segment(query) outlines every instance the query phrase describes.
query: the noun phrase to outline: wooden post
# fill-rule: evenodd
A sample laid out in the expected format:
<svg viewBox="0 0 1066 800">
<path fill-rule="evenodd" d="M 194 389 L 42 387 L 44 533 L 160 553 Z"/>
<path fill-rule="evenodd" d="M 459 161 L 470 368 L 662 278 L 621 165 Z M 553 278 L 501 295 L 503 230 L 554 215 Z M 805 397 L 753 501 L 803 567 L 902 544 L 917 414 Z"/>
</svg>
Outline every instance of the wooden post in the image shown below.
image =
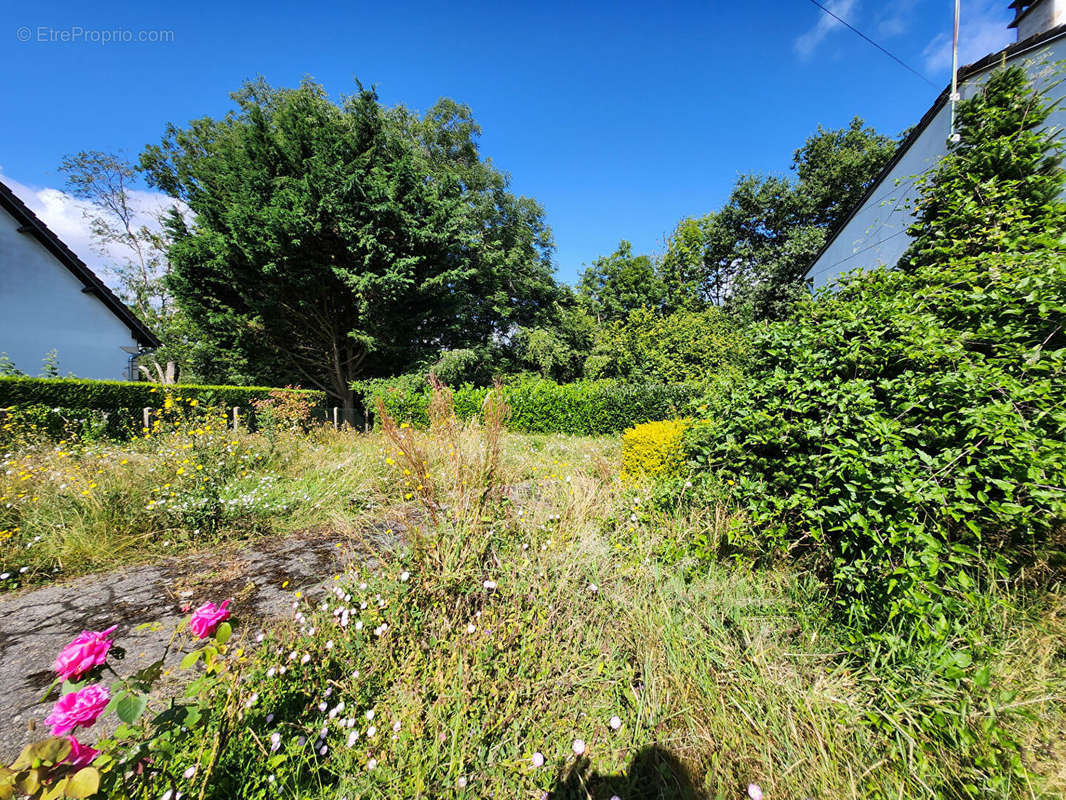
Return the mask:
<svg viewBox="0 0 1066 800">
<path fill-rule="evenodd" d="M 333 406 L 333 425 L 335 430 L 339 431 L 340 427 L 339 416 L 339 407 Z"/>
<path fill-rule="evenodd" d="M 239 407 L 233 407 L 232 412 L 232 421 L 233 429 L 234 433 L 238 432 L 239 420 Z"/>
<path fill-rule="evenodd" d="M 151 413 L 152 409 L 149 407 L 143 407 L 143 429 L 148 432 L 152 431 L 151 430 Z"/>
</svg>

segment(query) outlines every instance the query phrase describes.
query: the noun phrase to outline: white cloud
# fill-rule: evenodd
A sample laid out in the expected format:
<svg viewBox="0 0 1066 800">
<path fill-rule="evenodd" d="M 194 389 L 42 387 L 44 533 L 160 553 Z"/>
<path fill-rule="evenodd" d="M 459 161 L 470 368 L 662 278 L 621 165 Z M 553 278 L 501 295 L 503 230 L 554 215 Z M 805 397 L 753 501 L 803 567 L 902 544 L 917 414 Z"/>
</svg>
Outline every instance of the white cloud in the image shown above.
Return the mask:
<svg viewBox="0 0 1066 800">
<path fill-rule="evenodd" d="M 0 167 L 0 179 L 77 255 L 106 282 L 114 288 L 113 265 L 124 262 L 130 255 L 123 247 L 111 245 L 102 253 L 98 251 L 92 240 L 89 217 L 95 214 L 90 203 L 76 198 L 60 189 L 48 187 L 34 187 L 5 175 Z M 174 200 L 158 192 L 134 189 L 130 191 L 132 203 L 139 212 L 135 219 L 135 225 L 158 229 L 157 217 L 164 210 L 175 204 Z M 178 206 L 184 210 L 184 203 Z"/>
<path fill-rule="evenodd" d="M 808 31 L 796 38 L 794 42 L 794 47 L 797 53 L 801 58 L 806 59 L 811 57 L 825 38 L 835 30 L 846 30 L 845 26 L 828 14 L 819 10 L 819 18 L 817 23 Z M 838 17 L 853 24 L 853 14 L 858 4 L 857 0 L 830 0 L 824 4 L 826 8 Z"/>
<path fill-rule="evenodd" d="M 914 17 L 913 12 L 918 0 L 896 0 L 882 10 L 876 21 L 878 36 L 885 38 L 890 38 L 902 35 L 909 30 Z"/>
<path fill-rule="evenodd" d="M 967 4 L 963 4 L 960 19 L 959 50 L 959 66 L 974 62 L 991 53 L 999 51 L 1015 40 L 1014 30 L 1007 28 L 1012 16 L 1007 4 L 997 0 L 975 0 Z M 930 41 L 923 52 L 926 70 L 933 75 L 950 75 L 952 60 L 952 34 L 948 31 L 939 34 Z"/>
</svg>

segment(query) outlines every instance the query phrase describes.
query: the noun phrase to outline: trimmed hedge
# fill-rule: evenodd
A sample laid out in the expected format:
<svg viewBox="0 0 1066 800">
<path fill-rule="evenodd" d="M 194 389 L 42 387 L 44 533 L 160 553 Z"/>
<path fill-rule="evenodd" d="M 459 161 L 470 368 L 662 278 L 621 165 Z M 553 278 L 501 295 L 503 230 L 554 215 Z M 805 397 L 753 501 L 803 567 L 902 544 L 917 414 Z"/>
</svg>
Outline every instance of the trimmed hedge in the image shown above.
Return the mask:
<svg viewBox="0 0 1066 800">
<path fill-rule="evenodd" d="M 621 476 L 624 482 L 633 482 L 643 477 L 672 476 L 679 474 L 684 465 L 684 435 L 693 423 L 688 418 L 650 422 L 635 425 L 622 433 L 622 459 Z"/>
<path fill-rule="evenodd" d="M 53 378 L 15 377 L 0 377 L 0 408 L 27 405 L 40 405 L 53 408 L 77 409 L 116 412 L 139 411 L 145 407 L 161 407 L 163 398 L 170 394 L 187 398 L 194 398 L 203 406 L 249 407 L 253 400 L 265 398 L 276 389 L 269 387 L 190 385 L 169 386 L 144 382 L 132 382 Z M 289 390 L 308 395 L 318 407 L 325 407 L 325 394 L 319 391 L 305 390 Z"/>
<path fill-rule="evenodd" d="M 700 395 L 700 388 L 694 384 L 628 384 L 613 380 L 586 381 L 564 384 L 542 379 L 525 379 L 503 385 L 504 395 L 512 410 L 508 426 L 511 430 L 533 433 L 560 433 L 574 435 L 614 434 L 640 423 L 673 418 L 687 411 Z M 362 391 L 369 415 L 374 416 L 378 397 L 383 398 L 386 411 L 399 421 L 419 426 L 428 424 L 428 407 L 431 391 L 425 382 L 404 376 L 396 380 L 365 382 L 356 388 Z M 456 414 L 462 420 L 478 414 L 489 388 L 466 385 L 453 390 Z"/>
</svg>

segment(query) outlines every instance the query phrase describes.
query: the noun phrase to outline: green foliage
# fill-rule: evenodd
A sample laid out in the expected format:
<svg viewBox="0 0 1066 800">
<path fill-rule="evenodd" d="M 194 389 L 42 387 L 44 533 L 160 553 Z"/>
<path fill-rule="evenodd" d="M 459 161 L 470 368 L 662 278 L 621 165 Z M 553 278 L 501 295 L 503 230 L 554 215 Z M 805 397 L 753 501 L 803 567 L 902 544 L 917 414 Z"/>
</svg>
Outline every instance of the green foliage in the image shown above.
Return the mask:
<svg viewBox="0 0 1066 800">
<path fill-rule="evenodd" d="M 591 435 L 615 433 L 638 423 L 669 418 L 685 412 L 700 392 L 694 384 L 628 384 L 613 380 L 586 381 L 564 384 L 542 379 L 519 378 L 503 386 L 504 398 L 512 410 L 508 426 L 510 430 L 532 433 L 563 433 L 573 435 Z M 429 422 L 428 411 L 431 394 L 430 388 L 420 376 L 404 376 L 400 378 L 364 382 L 357 385 L 371 414 L 379 398 L 383 401 L 387 412 L 398 421 L 424 427 Z M 467 385 L 454 389 L 455 410 L 459 419 L 467 419 L 480 413 L 484 401 L 490 390 Z"/>
<path fill-rule="evenodd" d="M 901 625 L 927 638 L 949 637 L 974 586 L 975 567 L 1018 567 L 1035 556 L 1066 507 L 1066 392 L 1063 371 L 1066 366 L 1066 257 L 1039 255 L 986 256 L 946 267 L 922 267 L 911 273 L 881 271 L 850 277 L 837 295 L 822 296 L 791 324 L 776 323 L 763 330 L 754 341 L 751 383 L 733 394 L 720 418 L 703 426 L 689 444 L 698 467 L 737 482 L 735 500 L 751 512 L 758 532 L 745 545 L 793 547 L 800 543 L 824 553 L 843 611 L 866 633 Z"/>
<path fill-rule="evenodd" d="M 1025 68 L 1017 65 L 994 71 L 975 96 L 957 107 L 957 123 L 960 141 L 951 147 L 948 155 L 918 183 L 923 195 L 916 208 L 917 219 L 908 232 L 915 239 L 899 263 L 905 268 L 941 263 L 951 259 L 994 252 L 1027 251 L 1060 246 L 1066 218 L 1066 204 L 1059 198 L 1066 184 L 1066 175 L 1060 167 L 1064 152 L 1059 129 L 1044 126 L 1057 104 L 1048 101 L 1032 84 Z"/>
<path fill-rule="evenodd" d="M 585 361 L 592 347 L 598 330 L 597 321 L 586 309 L 583 304 L 570 297 L 565 297 L 554 305 L 540 326 L 522 328 L 516 333 L 514 345 L 516 351 L 518 366 L 539 373 L 541 377 L 563 383 L 583 378 Z"/>
<path fill-rule="evenodd" d="M 700 308 L 710 304 L 727 305 L 742 316 L 760 319 L 781 319 L 805 292 L 801 279 L 828 234 L 866 191 L 895 150 L 896 141 L 864 126 L 858 117 L 842 130 L 819 129 L 794 155 L 792 167 L 798 179 L 746 174 L 739 179 L 725 207 L 701 218 L 683 219 L 669 240 L 660 270 L 669 308 Z"/>
<path fill-rule="evenodd" d="M 577 288 L 579 301 L 597 321 L 604 323 L 622 320 L 631 312 L 642 307 L 657 309 L 662 306 L 664 299 L 662 284 L 653 260 L 647 255 L 633 255 L 630 241 L 622 240 L 614 253 L 597 259 L 582 274 Z"/>
<path fill-rule="evenodd" d="M 691 425 L 691 419 L 646 422 L 636 425 L 622 433 L 622 455 L 621 476 L 624 482 L 648 476 L 670 477 L 679 473 L 683 466 L 684 458 L 683 437 L 685 432 Z"/>
<path fill-rule="evenodd" d="M 212 363 L 233 363 L 225 354 L 211 347 L 175 303 L 166 282 L 170 267 L 166 252 L 170 245 L 167 229 L 183 225 L 183 217 L 175 204 L 164 210 L 142 204 L 143 192 L 138 191 L 137 166 L 119 154 L 90 150 L 63 157 L 58 169 L 65 177 L 65 189 L 70 195 L 84 201 L 92 245 L 99 255 L 108 260 L 107 267 L 118 295 L 163 343 L 153 354 L 161 362 L 172 361 L 181 365 L 185 375 L 210 374 Z M 229 377 L 228 382 L 250 382 Z M 143 225 L 142 220 L 153 220 Z"/>
<path fill-rule="evenodd" d="M 120 724 L 109 724 L 110 734 L 79 754 L 92 764 L 69 764 L 74 739 L 54 736 L 27 745 L 9 766 L 0 766 L 0 798 L 23 797 L 39 800 L 100 797 L 129 799 L 160 796 L 163 787 L 172 787 L 182 780 L 186 786 L 200 771 L 209 775 L 213 764 L 200 747 L 205 736 L 220 734 L 220 724 L 235 711 L 223 705 L 208 712 L 208 702 L 218 699 L 235 658 L 228 654 L 226 643 L 232 630 L 229 622 L 214 622 L 200 641 L 180 636 L 188 621 L 183 621 L 158 660 L 132 674 L 121 675 L 102 659 L 75 682 L 57 679 L 45 693 L 44 701 L 56 693 L 66 695 L 91 685 L 109 692 L 110 700 L 97 716 L 107 719 L 113 713 Z M 170 647 L 176 644 L 194 648 L 180 663 L 183 671 L 202 663 L 204 669 L 184 683 L 181 697 L 171 697 L 162 711 L 150 710 L 150 696 L 161 676 Z M 109 648 L 112 657 L 124 651 L 119 647 Z"/>
<path fill-rule="evenodd" d="M 251 403 L 255 411 L 255 419 L 257 427 L 270 433 L 285 431 L 295 434 L 306 432 L 310 425 L 315 402 L 311 393 L 305 393 L 292 386 L 281 389 L 270 390 L 267 398 L 252 399 Z"/>
<path fill-rule="evenodd" d="M 112 436 L 125 436 L 141 424 L 141 417 L 131 410 L 125 417 L 118 416 L 113 419 L 111 412 L 84 408 L 67 408 L 32 403 L 14 405 L 5 409 L 0 409 L 0 443 L 6 446 L 10 443 L 26 444 L 41 438 L 56 440 L 64 438 L 92 441 Z"/>
<path fill-rule="evenodd" d="M 0 407 L 24 407 L 21 417 L 32 416 L 32 422 L 53 435 L 70 430 L 66 425 L 74 417 L 85 419 L 94 412 L 101 412 L 116 417 L 107 428 L 111 433 L 140 428 L 141 410 L 146 407 L 163 408 L 167 396 L 181 396 L 201 407 L 217 406 L 250 408 L 254 400 L 268 400 L 274 392 L 290 392 L 313 406 L 322 407 L 325 399 L 323 393 L 309 390 L 280 390 L 267 387 L 178 385 L 168 386 L 143 382 L 101 381 L 93 380 L 0 376 Z"/>
<path fill-rule="evenodd" d="M 428 369 L 427 374 L 433 374 L 442 382 L 448 385 L 459 385 L 463 383 L 491 380 L 490 372 L 494 353 L 487 348 L 472 349 L 468 348 L 446 351 L 440 355 L 440 358 Z"/>
<path fill-rule="evenodd" d="M 551 238 L 539 204 L 510 193 L 506 176 L 480 157 L 476 141 L 480 131 L 468 108 L 443 99 L 421 117 L 403 108 L 384 109 L 374 91 L 362 87 L 338 106 L 320 86 L 308 80 L 293 90 L 272 88 L 261 81 L 248 84 L 233 96 L 238 108 L 222 119 L 201 118 L 185 129 L 170 127 L 162 145 L 149 147 L 140 160 L 152 184 L 186 203 L 195 215 L 195 227 L 170 219 L 170 288 L 201 333 L 221 351 L 232 354 L 235 368 L 260 380 L 309 383 L 326 391 L 343 406 L 352 407 L 351 382 L 358 377 L 391 374 L 428 361 L 441 352 L 487 345 L 516 326 L 533 322 L 556 295 L 550 264 Z"/>
<path fill-rule="evenodd" d="M 715 384 L 739 373 L 746 358 L 748 345 L 746 336 L 734 320 L 716 308 L 709 308 L 699 311 L 681 309 L 665 316 L 659 315 L 648 308 L 640 308 L 632 311 L 623 319 L 606 326 L 599 334 L 585 367 L 585 375 L 591 379 L 611 377 L 634 382 L 667 383 L 704 381 Z"/>
<path fill-rule="evenodd" d="M 48 378 L 60 378 L 60 373 L 58 358 L 58 354 L 56 350 L 52 348 L 45 356 L 42 363 L 41 377 Z"/>
<path fill-rule="evenodd" d="M 6 352 L 0 352 L 0 377 L 15 377 L 25 375 L 17 367 L 7 354 Z"/>
<path fill-rule="evenodd" d="M 1053 198 L 1064 183 L 1052 134 L 1033 132 L 1049 108 L 1033 91 L 1025 71 L 1012 67 L 993 73 L 978 96 L 958 106 L 961 141 L 925 182 L 916 241 L 903 270 L 851 274 L 838 289 L 804 306 L 792 322 L 769 325 L 755 338 L 750 383 L 735 389 L 718 418 L 701 426 L 689 442 L 693 463 L 736 486 L 734 500 L 750 511 L 758 533 L 738 543 L 751 547 L 813 550 L 822 560 L 836 586 L 838 602 L 862 643 L 901 636 L 932 642 L 952 641 L 975 605 L 981 580 L 998 578 L 1042 557 L 1066 514 L 1066 256 L 1055 250 L 1024 252 L 1041 243 L 1060 241 L 1066 230 L 1062 204 Z"/>
</svg>

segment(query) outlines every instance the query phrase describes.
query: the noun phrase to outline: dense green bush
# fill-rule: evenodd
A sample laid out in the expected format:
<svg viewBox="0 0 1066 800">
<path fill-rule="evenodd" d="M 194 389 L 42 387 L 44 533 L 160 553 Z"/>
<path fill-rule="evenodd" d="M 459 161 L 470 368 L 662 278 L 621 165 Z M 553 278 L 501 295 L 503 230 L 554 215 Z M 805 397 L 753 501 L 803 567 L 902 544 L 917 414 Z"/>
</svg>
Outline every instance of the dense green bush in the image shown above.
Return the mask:
<svg viewBox="0 0 1066 800">
<path fill-rule="evenodd" d="M 1053 106 L 1034 89 L 1024 68 L 1010 67 L 993 72 L 976 96 L 959 105 L 959 141 L 918 185 L 917 220 L 908 233 L 915 237 L 898 270 L 857 273 L 798 311 L 794 321 L 769 326 L 754 340 L 749 383 L 735 384 L 716 421 L 699 426 L 688 443 L 693 464 L 717 477 L 709 483 L 736 487 L 734 498 L 751 512 L 758 533 L 743 544 L 815 551 L 828 565 L 840 604 L 863 638 L 888 630 L 932 641 L 949 641 L 976 602 L 975 586 L 981 577 L 998 576 L 1045 556 L 1066 516 L 1066 359 L 1066 206 L 1057 199 L 1065 184 L 1058 129 L 1044 127 Z"/>
<path fill-rule="evenodd" d="M 639 308 L 631 311 L 627 316 L 604 327 L 597 336 L 591 353 L 585 363 L 585 375 L 589 378 L 616 378 L 632 382 L 713 382 L 738 375 L 747 356 L 748 344 L 747 337 L 735 319 L 726 315 L 716 308 L 694 311 L 682 309 L 664 316 L 649 308 Z"/>
<path fill-rule="evenodd" d="M 511 430 L 534 433 L 562 433 L 574 435 L 591 435 L 615 433 L 642 422 L 672 418 L 686 412 L 700 393 L 695 384 L 629 384 L 607 380 L 559 384 L 549 380 L 523 378 L 504 384 L 503 389 L 505 397 L 512 410 L 508 426 Z M 399 421 L 424 426 L 428 421 L 429 385 L 419 376 L 402 376 L 396 379 L 363 382 L 356 387 L 362 392 L 369 413 L 373 415 L 378 397 L 382 399 L 389 414 Z M 489 389 L 466 385 L 454 389 L 454 402 L 457 415 L 464 420 L 478 413 Z"/>
<path fill-rule="evenodd" d="M 821 296 L 792 322 L 771 324 L 755 339 L 751 382 L 735 388 L 720 419 L 696 427 L 687 444 L 692 464 L 719 484 L 733 482 L 735 500 L 749 511 L 756 525 L 743 545 L 811 550 L 824 556 L 845 614 L 867 634 L 898 625 L 931 639 L 946 639 L 961 621 L 980 570 L 1019 567 L 1037 557 L 1066 511 L 1066 257 L 1048 253 L 987 256 L 913 271 L 878 271 L 850 276 L 835 295 Z"/>
<path fill-rule="evenodd" d="M 52 411 L 48 419 L 40 418 L 41 430 L 51 430 L 58 425 L 69 430 L 71 421 L 77 419 L 79 430 L 85 426 L 79 420 L 95 419 L 101 412 L 109 417 L 104 427 L 109 435 L 117 435 L 140 427 L 142 408 L 163 408 L 167 396 L 186 398 L 201 407 L 238 407 L 250 409 L 254 400 L 268 400 L 271 392 L 286 391 L 263 387 L 180 385 L 171 386 L 142 382 L 133 382 L 0 376 L 0 408 L 35 408 L 38 418 L 43 412 Z M 324 392 L 291 389 L 320 409 L 325 406 Z"/>
</svg>

